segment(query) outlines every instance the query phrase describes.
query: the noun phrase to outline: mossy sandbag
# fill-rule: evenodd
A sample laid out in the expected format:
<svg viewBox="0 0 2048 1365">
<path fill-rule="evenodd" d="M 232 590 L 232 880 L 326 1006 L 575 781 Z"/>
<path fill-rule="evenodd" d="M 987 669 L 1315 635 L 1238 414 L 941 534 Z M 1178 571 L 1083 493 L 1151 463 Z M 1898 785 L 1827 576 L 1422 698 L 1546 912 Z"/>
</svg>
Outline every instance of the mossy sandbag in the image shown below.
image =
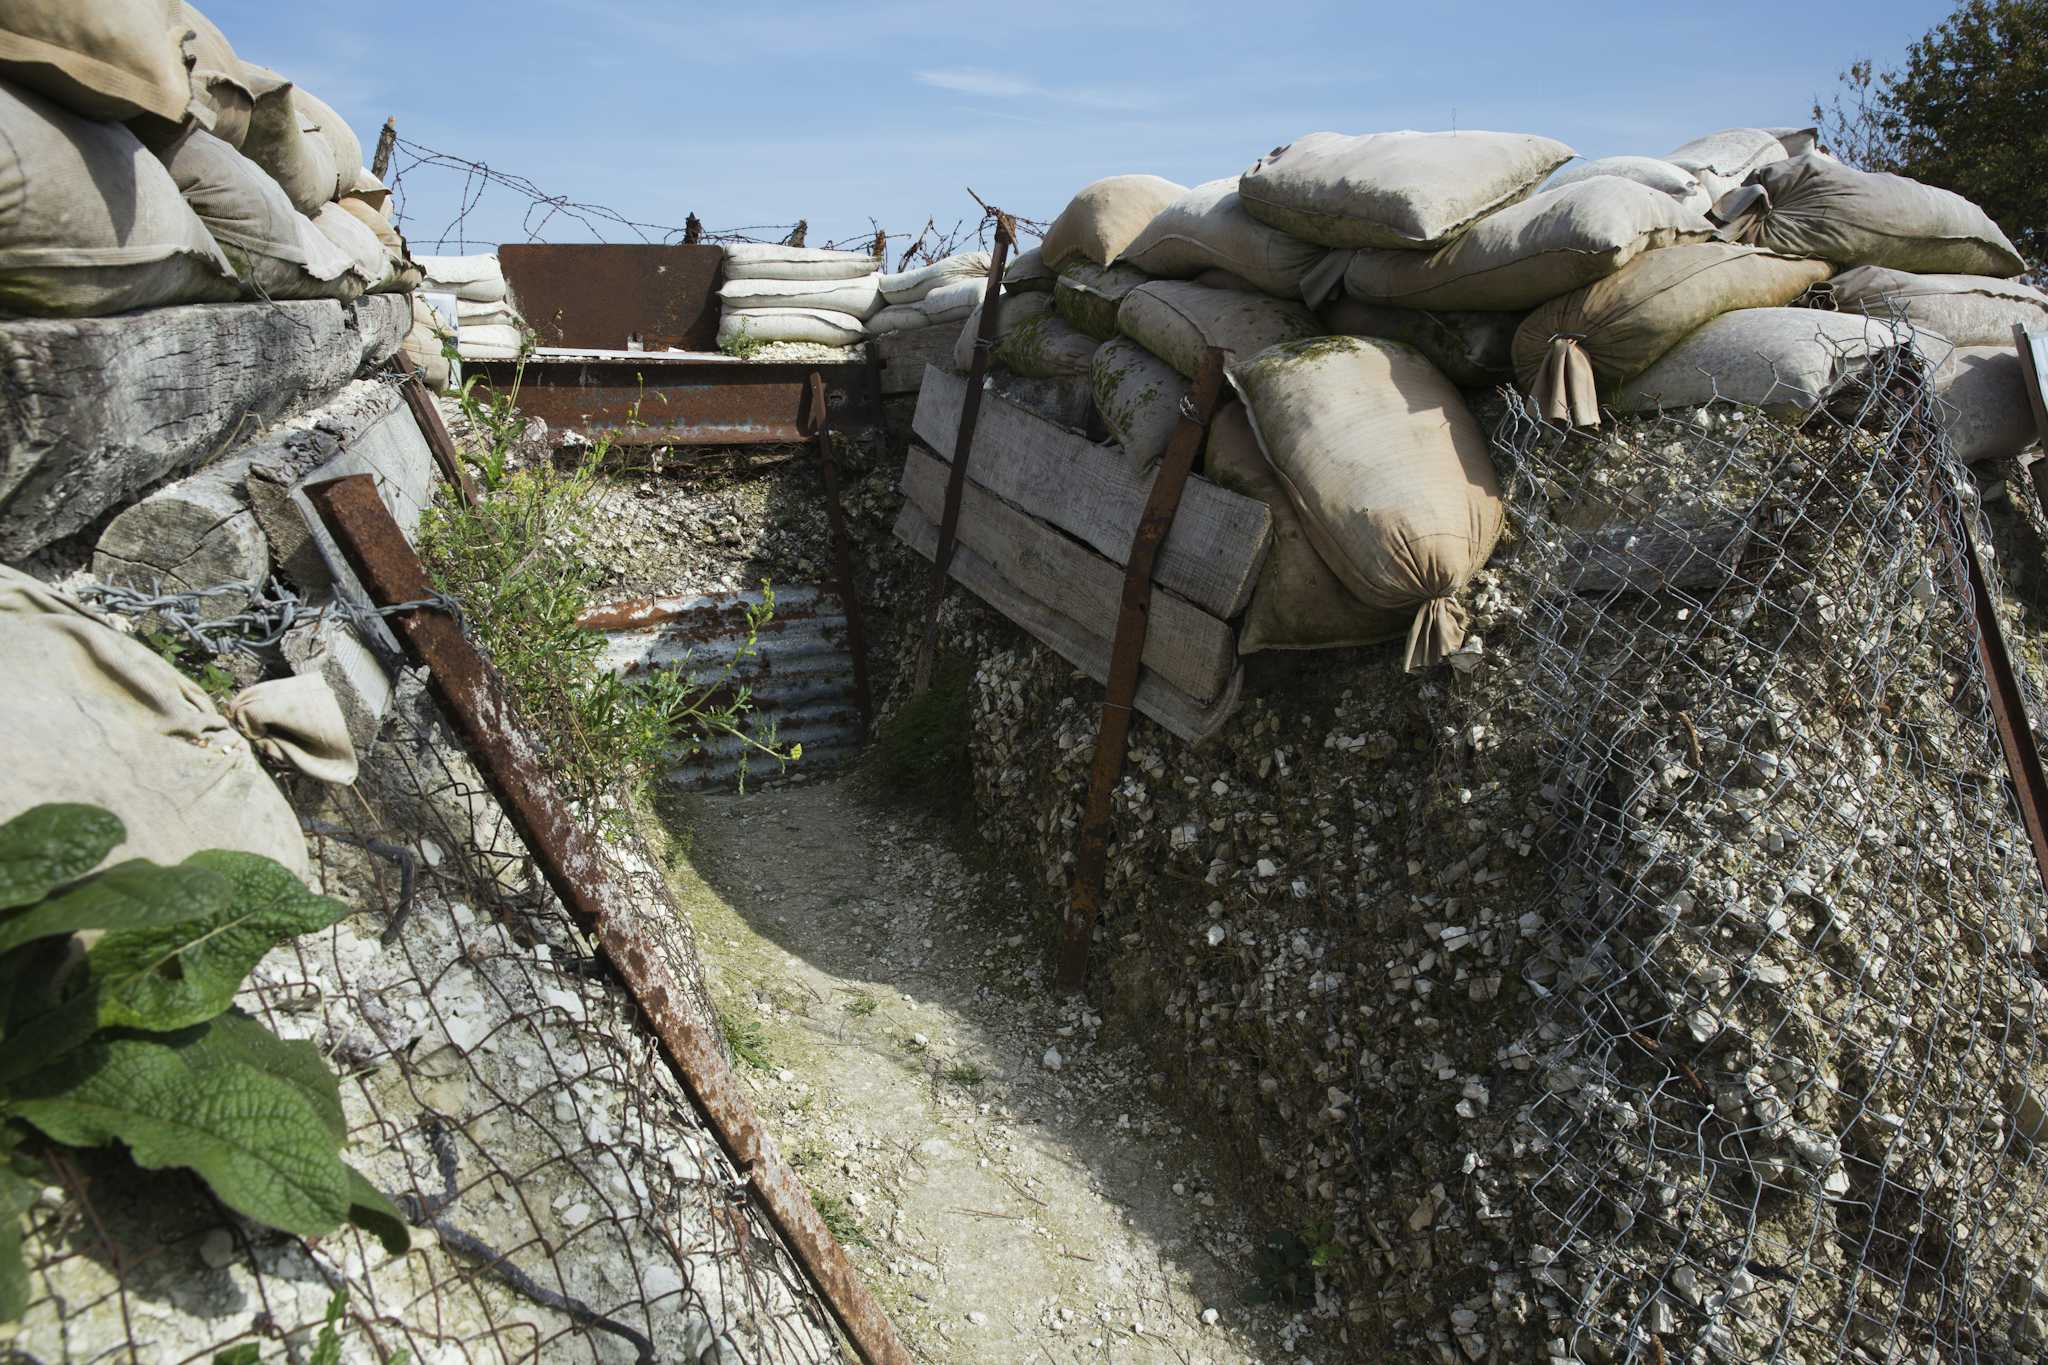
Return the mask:
<svg viewBox="0 0 2048 1365">
<path fill-rule="evenodd" d="M 1323 335 L 1323 327 L 1303 304 L 1262 295 L 1212 289 L 1188 282 L 1156 281 L 1133 290 L 1124 300 L 1119 312 L 1119 331 L 1190 379 L 1194 376 L 1205 348 L 1214 346 L 1227 352 L 1236 364 L 1273 345 Z"/>
<path fill-rule="evenodd" d="M 1150 281 L 1151 277 L 1141 270 L 1127 265 L 1102 267 L 1083 260 L 1068 265 L 1059 275 L 1054 292 L 1055 306 L 1060 316 L 1071 326 L 1098 341 L 1105 342 L 1118 337 L 1117 314 L 1123 300 L 1132 290 Z"/>
<path fill-rule="evenodd" d="M 1118 259 L 1157 278 L 1196 279 L 1211 271 L 1225 271 L 1253 289 L 1289 300 L 1300 298 L 1302 277 L 1322 259 L 1324 250 L 1255 219 L 1244 209 L 1236 176 L 1205 183 L 1182 194 L 1156 216 Z"/>
<path fill-rule="evenodd" d="M 1084 260 L 1103 267 L 1113 263 L 1155 217 L 1185 191 L 1184 187 L 1152 174 L 1130 174 L 1103 178 L 1084 187 L 1053 222 L 1037 249 L 1043 268 L 1056 273 L 1074 261 Z"/>
<path fill-rule="evenodd" d="M 1182 406 L 1190 391 L 1190 381 L 1129 338 L 1118 338 L 1099 347 L 1090 362 L 1095 408 L 1133 470 L 1148 470 L 1163 454 L 1180 421 Z"/>
</svg>

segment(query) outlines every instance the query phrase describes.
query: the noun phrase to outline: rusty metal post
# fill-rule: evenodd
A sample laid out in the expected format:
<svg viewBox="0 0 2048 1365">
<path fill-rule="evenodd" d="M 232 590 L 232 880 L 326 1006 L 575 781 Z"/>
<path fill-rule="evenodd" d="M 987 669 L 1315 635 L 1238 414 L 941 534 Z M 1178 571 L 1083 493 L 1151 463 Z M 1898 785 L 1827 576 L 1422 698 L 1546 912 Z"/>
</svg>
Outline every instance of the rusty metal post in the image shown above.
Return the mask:
<svg viewBox="0 0 2048 1365">
<path fill-rule="evenodd" d="M 806 245 L 806 241 L 808 225 L 807 220 L 800 219 L 786 239 L 783 244 L 791 247 L 802 248 Z"/>
<path fill-rule="evenodd" d="M 937 646 L 938 616 L 946 592 L 968 465 L 992 348 L 996 339 L 1001 305 L 1001 287 L 1009 249 L 1015 242 L 1015 223 L 1009 215 L 996 211 L 996 230 L 989 272 L 980 314 L 980 321 L 955 443 L 929 589 L 924 630 L 914 668 L 912 695 L 921 695 L 928 689 Z"/>
<path fill-rule="evenodd" d="M 683 240 L 683 245 L 700 245 L 703 232 L 702 225 L 697 215 L 692 212 L 687 215 Z"/>
<path fill-rule="evenodd" d="M 391 618 L 408 651 L 427 666 L 431 689 L 555 893 L 596 941 L 604 958 L 631 992 L 696 1107 L 866 1365 L 911 1365 L 911 1358 L 763 1127 L 731 1071 L 720 1040 L 690 1009 L 690 996 L 653 942 L 661 917 L 680 914 L 664 892 L 652 917 L 610 872 L 601 842 L 574 821 L 507 686 L 447 614 L 421 609 Z M 433 594 L 424 568 L 378 496 L 372 477 L 358 474 L 312 486 L 307 493 L 374 601 L 382 606 L 417 601 Z"/>
<path fill-rule="evenodd" d="M 810 397 L 815 433 L 814 439 L 824 486 L 837 587 L 847 622 L 848 645 L 853 659 L 855 690 L 864 732 L 873 720 L 863 616 L 853 574 L 851 545 L 845 523 L 835 459 L 825 385 L 822 374 L 814 371 L 810 381 Z"/>
<path fill-rule="evenodd" d="M 1210 347 L 1204 351 L 1187 408 L 1161 462 L 1130 550 L 1094 755 L 1089 796 L 1079 834 L 1076 865 L 1057 966 L 1057 981 L 1062 990 L 1078 991 L 1086 981 L 1092 938 L 1105 885 L 1111 800 L 1122 774 L 1148 624 L 1153 572 L 1158 553 L 1173 524 L 1186 485 L 1216 409 L 1223 383 L 1223 352 Z"/>
<path fill-rule="evenodd" d="M 381 130 L 375 149 L 371 169 L 373 175 L 381 182 L 387 174 L 397 138 L 395 126 L 395 117 L 390 117 Z"/>
<path fill-rule="evenodd" d="M 885 229 L 878 228 L 873 242 L 872 254 L 880 266 L 886 263 L 887 240 L 888 235 Z"/>
<path fill-rule="evenodd" d="M 461 459 L 437 405 L 419 377 L 405 362 L 402 355 L 392 357 L 386 368 L 402 377 L 399 384 L 401 394 L 427 441 L 436 463 L 453 488 L 464 506 L 473 506 L 478 496 L 470 472 Z"/>
</svg>

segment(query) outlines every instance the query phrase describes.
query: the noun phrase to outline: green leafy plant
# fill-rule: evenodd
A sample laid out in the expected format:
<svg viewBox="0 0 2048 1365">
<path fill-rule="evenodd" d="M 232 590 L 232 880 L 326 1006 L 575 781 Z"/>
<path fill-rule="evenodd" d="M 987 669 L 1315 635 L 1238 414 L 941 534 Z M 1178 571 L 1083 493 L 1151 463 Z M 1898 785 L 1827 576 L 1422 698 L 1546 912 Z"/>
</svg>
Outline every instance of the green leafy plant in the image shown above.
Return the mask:
<svg viewBox="0 0 2048 1365">
<path fill-rule="evenodd" d="M 79 1148 L 121 1145 L 143 1170 L 186 1168 L 201 1177 L 225 1205 L 255 1222 L 304 1237 L 324 1236 L 350 1221 L 376 1234 L 395 1255 L 408 1247 L 407 1227 L 393 1205 L 340 1157 L 347 1135 L 337 1080 L 313 1043 L 284 1041 L 231 1004 L 257 960 L 281 941 L 330 926 L 348 913 L 342 903 L 310 893 L 291 871 L 262 856 L 230 851 L 200 852 L 171 868 L 136 859 L 94 871 L 127 836 L 119 817 L 91 805 L 43 805 L 0 825 L 0 1322 L 20 1317 L 29 1297 L 20 1221 L 37 1196 L 40 1154 L 50 1144 Z"/>
<path fill-rule="evenodd" d="M 987 1073 L 979 1066 L 970 1062 L 958 1062 L 947 1066 L 942 1074 L 947 1081 L 956 1085 L 968 1088 L 979 1086 L 987 1079 Z"/>
<path fill-rule="evenodd" d="M 839 1196 L 812 1191 L 811 1201 L 834 1239 L 843 1245 L 867 1247 L 872 1246 L 851 1207 Z"/>
<path fill-rule="evenodd" d="M 872 748 L 871 769 L 883 790 L 892 798 L 965 819 L 973 809 L 970 760 L 972 667 L 964 659 L 942 655 L 936 663 L 928 690 L 907 700 L 881 724 Z"/>
<path fill-rule="evenodd" d="M 722 352 L 743 360 L 751 359 L 769 343 L 755 336 L 746 320 L 742 317 L 729 335 L 718 343 Z"/>
<path fill-rule="evenodd" d="M 137 638 L 148 648 L 197 683 L 216 701 L 225 701 L 240 690 L 237 680 L 217 659 L 196 643 L 167 629 L 159 628 L 141 632 Z"/>
<path fill-rule="evenodd" d="M 721 1016 L 721 1026 L 730 1051 L 742 1065 L 755 1070 L 770 1071 L 776 1068 L 769 1050 L 765 1030 L 758 1020 L 725 1014 Z"/>
</svg>

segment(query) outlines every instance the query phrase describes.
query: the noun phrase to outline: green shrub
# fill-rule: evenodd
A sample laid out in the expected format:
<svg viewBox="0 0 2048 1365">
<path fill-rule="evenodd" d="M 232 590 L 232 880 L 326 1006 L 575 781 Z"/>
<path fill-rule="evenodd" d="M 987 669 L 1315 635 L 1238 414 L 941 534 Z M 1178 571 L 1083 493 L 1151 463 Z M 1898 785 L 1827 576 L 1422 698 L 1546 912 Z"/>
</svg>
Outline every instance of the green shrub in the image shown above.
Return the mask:
<svg viewBox="0 0 2048 1365">
<path fill-rule="evenodd" d="M 974 670 L 964 659 L 943 656 L 935 662 L 929 690 L 905 702 L 879 728 L 872 748 L 871 769 L 883 789 L 893 797 L 964 816 L 972 805 L 969 741 L 971 734 L 970 689 Z"/>
</svg>

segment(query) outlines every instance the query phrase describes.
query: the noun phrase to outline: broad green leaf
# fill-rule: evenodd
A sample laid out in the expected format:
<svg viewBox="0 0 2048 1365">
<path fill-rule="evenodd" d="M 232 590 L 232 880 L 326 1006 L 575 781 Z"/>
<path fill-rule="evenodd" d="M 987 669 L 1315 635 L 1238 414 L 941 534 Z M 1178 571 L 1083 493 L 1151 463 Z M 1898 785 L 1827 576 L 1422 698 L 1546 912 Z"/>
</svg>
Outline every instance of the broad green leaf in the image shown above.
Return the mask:
<svg viewBox="0 0 2048 1365">
<path fill-rule="evenodd" d="M 71 890 L 0 921 L 0 954 L 36 939 L 92 930 L 135 932 L 164 932 L 183 924 L 215 920 L 228 910 L 236 888 L 215 872 L 188 864 L 168 868 L 139 859 L 119 864 Z"/>
<path fill-rule="evenodd" d="M 245 1342 L 216 1353 L 213 1359 L 212 1365 L 262 1365 L 259 1344 Z"/>
<path fill-rule="evenodd" d="M 308 1365 L 341 1365 L 341 1342 L 338 1328 L 348 1302 L 348 1290 L 344 1287 L 337 1290 L 331 1298 L 326 1311 L 324 1324 L 308 1361 Z"/>
<path fill-rule="evenodd" d="M 101 997 L 101 1024 L 166 1033 L 207 1021 L 224 1011 L 256 962 L 279 942 L 332 925 L 349 913 L 342 903 L 310 892 L 291 871 L 259 855 L 217 850 L 193 854 L 180 868 L 215 873 L 231 886 L 227 907 L 211 917 L 170 926 L 110 932 L 92 948 L 89 960 Z"/>
<path fill-rule="evenodd" d="M 0 825 L 0 910 L 36 903 L 51 891 L 92 871 L 126 836 L 125 826 L 117 816 L 98 807 L 74 804 L 48 804 L 35 807 Z"/>
<path fill-rule="evenodd" d="M 38 1193 L 36 1185 L 6 1165 L 0 1165 L 0 1322 L 16 1321 L 27 1308 L 30 1290 L 27 1268 L 22 1252 L 22 1218 L 33 1205 Z"/>
<path fill-rule="evenodd" d="M 402 1215 L 385 1195 L 352 1167 L 347 1167 L 350 1204 L 348 1218 L 350 1222 L 377 1237 L 387 1253 L 395 1256 L 404 1254 L 410 1249 L 410 1229 Z"/>
<path fill-rule="evenodd" d="M 20 1077 L 47 1067 L 91 1040 L 98 1031 L 99 1000 L 95 994 L 89 992 L 55 1004 L 10 1030 L 4 1049 L 0 1049 L 0 1088 Z"/>
<path fill-rule="evenodd" d="M 205 1179 L 223 1203 L 253 1220 L 301 1236 L 323 1236 L 342 1224 L 350 1205 L 348 1175 L 327 1122 L 303 1092 L 288 1082 L 204 1048 L 205 1028 L 166 1038 L 108 1037 L 17 1084 L 11 1097 L 12 1111 L 56 1141 L 79 1147 L 124 1143 L 136 1164 L 145 1169 L 188 1167 Z"/>
<path fill-rule="evenodd" d="M 213 1066 L 235 1062 L 269 1074 L 298 1090 L 321 1118 L 339 1148 L 348 1135 L 340 1098 L 339 1081 L 314 1043 L 281 1039 L 260 1021 L 234 1008 L 217 1017 L 201 1038 L 188 1049 L 186 1054 L 194 1066 Z"/>
</svg>

